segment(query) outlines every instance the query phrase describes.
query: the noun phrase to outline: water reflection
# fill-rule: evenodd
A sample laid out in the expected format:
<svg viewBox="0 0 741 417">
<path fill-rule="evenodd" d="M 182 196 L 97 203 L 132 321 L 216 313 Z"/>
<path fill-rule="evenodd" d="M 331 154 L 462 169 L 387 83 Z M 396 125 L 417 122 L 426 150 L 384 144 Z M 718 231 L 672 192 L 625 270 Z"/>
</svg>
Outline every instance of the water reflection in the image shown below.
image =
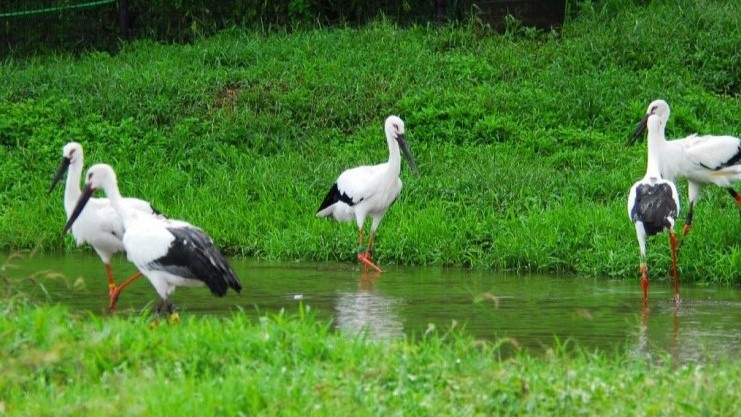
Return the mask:
<svg viewBox="0 0 741 417">
<path fill-rule="evenodd" d="M 402 302 L 399 298 L 388 296 L 378 293 L 375 289 L 375 281 L 380 278 L 380 274 L 368 273 L 363 273 L 359 279 L 357 291 L 338 291 L 335 308 L 336 315 L 335 320 L 336 326 L 341 330 L 350 334 L 355 334 L 362 331 L 373 339 L 383 339 L 400 338 L 404 333 L 403 323 L 397 311 Z"/>
<path fill-rule="evenodd" d="M 350 334 L 364 332 L 371 338 L 384 339 L 423 334 L 431 327 L 445 333 L 455 322 L 474 338 L 494 341 L 513 340 L 517 345 L 533 351 L 546 351 L 557 340 L 563 343 L 570 341 L 585 349 L 619 350 L 656 358 L 672 357 L 678 363 L 722 356 L 738 356 L 741 344 L 741 290 L 730 287 L 705 287 L 689 284 L 683 285 L 683 304 L 675 311 L 670 281 L 657 279 L 647 306 L 641 306 L 641 289 L 638 281 L 549 276 L 496 274 L 490 271 L 435 268 L 390 268 L 381 275 L 364 275 L 355 264 L 266 263 L 236 258 L 230 260 L 245 285 L 241 295 L 231 294 L 224 298 L 213 297 L 205 288 L 181 288 L 172 297 L 183 314 L 247 314 L 255 317 L 285 310 L 293 313 L 302 305 L 308 307 L 322 320 L 332 320 L 338 330 Z M 72 308 L 106 314 L 108 288 L 97 258 L 93 254 L 43 255 L 14 258 L 4 274 L 10 277 L 36 277 L 19 289 L 42 301 L 67 304 Z M 139 314 L 150 309 L 156 295 L 148 281 L 140 280 L 123 292 L 119 304 L 119 315 Z M 133 267 L 120 257 L 114 259 L 113 267 L 121 277 L 133 273 Z M 51 279 L 39 271 L 48 271 L 65 279 Z"/>
</svg>

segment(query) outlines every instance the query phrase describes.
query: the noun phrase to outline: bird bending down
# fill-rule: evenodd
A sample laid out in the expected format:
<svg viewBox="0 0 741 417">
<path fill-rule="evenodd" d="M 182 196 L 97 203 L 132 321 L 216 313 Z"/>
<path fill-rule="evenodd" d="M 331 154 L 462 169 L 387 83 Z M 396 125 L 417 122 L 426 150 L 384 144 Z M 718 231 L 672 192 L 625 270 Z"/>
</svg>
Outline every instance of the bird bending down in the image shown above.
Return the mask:
<svg viewBox="0 0 741 417">
<path fill-rule="evenodd" d="M 674 297 L 676 306 L 680 303 L 677 264 L 676 236 L 674 230 L 675 221 L 680 209 L 680 204 L 677 189 L 673 182 L 662 178 L 659 171 L 658 143 L 654 141 L 649 141 L 647 169 L 645 176 L 631 187 L 628 200 L 628 215 L 635 226 L 640 252 L 640 270 L 642 278 L 643 300 L 646 304 L 648 297 L 648 271 L 646 261 L 646 237 L 660 233 L 665 230 L 669 230 L 669 236 L 672 259 L 672 271 L 674 287 Z M 651 115 L 647 121 L 650 129 L 657 128 L 661 121 L 659 115 Z"/>
<path fill-rule="evenodd" d="M 170 297 L 176 287 L 206 285 L 215 296 L 224 296 L 229 287 L 240 293 L 241 284 L 236 274 L 205 232 L 190 224 L 182 221 L 166 219 L 132 209 L 124 203 L 118 188 L 116 174 L 110 166 L 105 164 L 96 164 L 87 171 L 86 185 L 71 215 L 64 228 L 65 232 L 73 226 L 94 192 L 100 189 L 104 190 L 113 208 L 122 220 L 124 231 L 122 241 L 128 258 L 151 283 L 161 298 L 154 311 L 157 318 L 164 308 L 178 321 L 178 318 Z"/>
<path fill-rule="evenodd" d="M 114 313 L 116 303 L 122 290 L 138 279 L 142 275 L 139 271 L 120 285 L 116 285 L 110 264 L 112 255 L 124 250 L 122 239 L 124 233 L 123 224 L 120 217 L 113 208 L 107 198 L 91 198 L 85 209 L 79 215 L 71 230 L 78 246 L 87 243 L 91 245 L 105 265 L 109 288 L 109 310 Z M 80 181 L 83 168 L 83 150 L 81 144 L 74 142 L 70 142 L 63 147 L 63 155 L 62 160 L 50 187 L 48 193 L 52 192 L 66 172 L 66 182 L 64 196 L 64 206 L 67 217 L 69 219 L 81 194 Z M 122 204 L 132 210 L 152 215 L 160 215 L 148 202 L 133 198 L 124 198 Z"/>
<path fill-rule="evenodd" d="M 731 136 L 699 136 L 695 134 L 682 139 L 667 141 L 665 135 L 665 129 L 670 113 L 669 105 L 663 100 L 655 100 L 649 106 L 645 115 L 628 141 L 628 145 L 633 143 L 648 126 L 648 143 L 654 142 L 658 167 L 661 177 L 669 181 L 674 181 L 678 178 L 687 178 L 688 184 L 689 206 L 683 230 L 683 237 L 687 235 L 691 229 L 695 204 L 703 187 L 711 183 L 726 189 L 735 200 L 741 216 L 741 196 L 733 187 L 732 182 L 741 180 L 741 139 Z M 652 127 L 646 123 L 651 116 L 657 116 L 658 122 Z"/>
<path fill-rule="evenodd" d="M 385 120 L 385 131 L 389 152 L 389 162 L 371 166 L 361 166 L 343 171 L 327 194 L 316 213 L 317 217 L 331 217 L 341 222 L 355 219 L 359 230 L 357 257 L 365 266 L 379 272 L 383 271 L 372 261 L 372 249 L 376 231 L 387 210 L 396 199 L 402 188 L 402 182 L 400 178 L 400 149 L 402 150 L 413 172 L 420 175 L 406 141 L 404 123 L 401 118 L 392 115 Z M 365 220 L 369 215 L 372 221 L 367 247 L 363 248 L 363 232 Z"/>
</svg>

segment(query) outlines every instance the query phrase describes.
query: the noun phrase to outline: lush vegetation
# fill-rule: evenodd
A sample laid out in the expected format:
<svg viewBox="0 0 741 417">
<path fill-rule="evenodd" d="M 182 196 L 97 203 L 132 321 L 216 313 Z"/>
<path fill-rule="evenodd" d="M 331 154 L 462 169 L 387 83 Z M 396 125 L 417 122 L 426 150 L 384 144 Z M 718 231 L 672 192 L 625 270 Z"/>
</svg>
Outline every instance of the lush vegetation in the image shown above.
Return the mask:
<svg viewBox="0 0 741 417">
<path fill-rule="evenodd" d="M 3 60 L 0 69 L 0 248 L 70 249 L 72 242 L 60 233 L 64 220 L 60 192 L 45 194 L 65 143 L 73 139 L 85 145 L 87 164 L 104 161 L 116 166 L 123 193 L 147 199 L 166 213 L 204 227 L 228 254 L 263 258 L 355 261 L 356 226 L 315 219 L 314 212 L 340 171 L 357 164 L 382 162 L 387 156 L 381 125 L 388 114 L 399 114 L 406 122 L 408 137 L 423 176 L 416 178 L 403 169 L 404 191 L 380 226 L 375 256 L 381 266 L 395 263 L 479 267 L 519 271 L 564 272 L 632 277 L 638 274 L 638 247 L 625 208 L 628 189 L 645 171 L 645 145 L 625 149 L 624 142 L 652 99 L 665 98 L 673 108 L 667 132 L 672 138 L 698 132 L 741 135 L 741 53 L 741 2 L 656 1 L 644 6 L 622 1 L 582 2 L 577 18 L 567 23 L 562 33 L 540 32 L 512 24 L 507 34 L 497 35 L 473 19 L 465 24 L 441 28 L 416 26 L 402 30 L 383 19 L 366 27 L 266 33 L 233 30 L 186 45 L 165 45 L 142 40 L 127 44 L 115 55 L 99 52 Z M 696 210 L 695 227 L 682 246 L 680 265 L 682 279 L 739 283 L 739 213 L 725 191 L 709 187 Z M 654 276 L 663 276 L 670 262 L 665 234 L 649 242 L 649 265 Z M 680 181 L 684 206 L 687 187 Z"/>
<path fill-rule="evenodd" d="M 376 341 L 336 333 L 306 310 L 294 315 L 279 314 L 252 321 L 240 312 L 226 318 L 188 316 L 178 325 L 163 323 L 151 330 L 148 317 L 105 317 L 75 313 L 62 306 L 30 305 L 24 298 L 10 296 L 0 300 L 0 356 L 0 413 L 13 416 L 120 415 L 145 415 L 176 416 L 198 414 L 243 415 L 559 415 L 650 416 L 667 414 L 733 416 L 741 397 L 737 387 L 741 361 L 722 359 L 707 363 L 676 364 L 670 357 L 649 357 L 589 352 L 558 344 L 548 354 L 532 356 L 523 351 L 512 356 L 501 354 L 501 344 L 475 341 L 458 332 L 431 333 L 412 340 Z"/>
</svg>

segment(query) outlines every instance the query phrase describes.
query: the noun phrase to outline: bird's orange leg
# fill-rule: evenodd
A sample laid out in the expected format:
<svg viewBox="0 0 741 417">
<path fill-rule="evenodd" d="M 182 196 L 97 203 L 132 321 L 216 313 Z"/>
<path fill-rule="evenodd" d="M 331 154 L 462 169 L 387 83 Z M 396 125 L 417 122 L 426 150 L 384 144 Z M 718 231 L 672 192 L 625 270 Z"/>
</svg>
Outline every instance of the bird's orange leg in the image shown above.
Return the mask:
<svg viewBox="0 0 741 417">
<path fill-rule="evenodd" d="M 692 222 L 694 211 L 694 203 L 690 202 L 688 211 L 683 229 L 682 241 L 683 243 L 685 236 L 689 233 L 692 226 Z"/>
<path fill-rule="evenodd" d="M 676 236 L 673 231 L 670 231 L 670 237 L 669 235 L 671 249 L 672 259 L 672 271 L 674 287 L 674 292 L 675 306 L 680 304 L 681 301 L 679 293 L 679 285 L 677 267 L 677 241 Z"/>
<path fill-rule="evenodd" d="M 142 276 L 142 272 L 138 272 L 132 276 L 119 286 L 114 286 L 110 289 L 109 294 L 109 311 L 114 314 L 115 310 L 115 306 L 122 290 L 137 280 Z"/>
<path fill-rule="evenodd" d="M 643 291 L 643 300 L 644 304 L 647 303 L 648 297 L 647 299 L 648 289 L 649 283 L 647 273 L 647 265 L 645 262 L 641 262 L 640 265 L 640 269 L 642 280 L 641 278 L 641 283 Z"/>
<path fill-rule="evenodd" d="M 365 253 L 363 245 L 363 229 L 360 229 L 359 232 L 358 243 L 357 256 L 358 260 L 362 262 L 364 265 L 364 269 L 366 273 L 367 271 L 367 265 L 365 262 Z"/>
<path fill-rule="evenodd" d="M 112 269 L 110 265 L 111 264 L 105 263 L 105 267 L 108 281 L 109 290 L 109 294 L 112 292 L 115 287 L 115 281 L 112 273 Z"/>
<path fill-rule="evenodd" d="M 375 236 L 375 231 L 372 231 L 371 234 L 368 245 L 368 248 L 366 252 L 366 264 L 376 271 L 377 272 L 383 272 L 372 260 L 372 247 Z"/>
<path fill-rule="evenodd" d="M 729 191 L 731 195 L 734 199 L 736 203 L 739 210 L 739 214 L 741 215 L 741 194 L 737 193 L 733 188 L 729 188 Z"/>
<path fill-rule="evenodd" d="M 358 260 L 364 264 L 364 271 L 367 272 L 369 267 L 374 270 L 378 272 L 382 272 L 382 270 L 372 261 L 371 257 L 371 253 L 373 241 L 375 235 L 375 231 L 371 232 L 371 236 L 369 242 L 368 248 L 365 250 L 363 250 L 363 233 L 362 228 L 359 235 Z"/>
</svg>

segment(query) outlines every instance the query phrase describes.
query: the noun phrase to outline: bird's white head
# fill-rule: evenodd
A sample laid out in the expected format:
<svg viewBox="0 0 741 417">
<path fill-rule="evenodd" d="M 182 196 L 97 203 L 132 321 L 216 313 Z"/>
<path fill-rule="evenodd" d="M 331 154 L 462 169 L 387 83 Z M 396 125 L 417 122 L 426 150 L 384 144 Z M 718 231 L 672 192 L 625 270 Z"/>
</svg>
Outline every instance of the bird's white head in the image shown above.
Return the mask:
<svg viewBox="0 0 741 417">
<path fill-rule="evenodd" d="M 404 153 L 406 159 L 415 175 L 419 175 L 419 172 L 410 150 L 409 149 L 405 134 L 405 126 L 403 121 L 399 116 L 391 115 L 386 119 L 385 126 L 385 131 L 390 148 L 392 142 L 395 141 Z"/>
<path fill-rule="evenodd" d="M 86 184 L 64 228 L 63 233 L 70 229 L 83 210 L 86 205 L 96 190 L 104 189 L 110 199 L 112 193 L 118 193 L 116 175 L 112 167 L 106 164 L 95 164 L 87 171 L 85 183 Z"/>
<path fill-rule="evenodd" d="M 669 106 L 665 100 L 658 99 L 651 102 L 646 111 L 645 115 L 638 124 L 633 134 L 631 135 L 625 145 L 628 146 L 634 144 L 638 137 L 640 137 L 643 132 L 646 128 L 649 117 L 654 116 L 665 126 L 670 114 Z"/>
<path fill-rule="evenodd" d="M 81 144 L 74 142 L 68 142 L 63 148 L 63 157 L 69 160 L 71 164 L 82 162 L 83 158 L 83 150 Z"/>
<path fill-rule="evenodd" d="M 88 169 L 86 176 L 86 187 L 90 187 L 94 190 L 107 189 L 112 185 L 117 185 L 117 178 L 115 172 L 111 166 L 107 164 L 95 164 Z"/>
<path fill-rule="evenodd" d="M 650 103 L 646 111 L 646 115 L 651 115 L 653 114 L 658 116 L 664 120 L 668 120 L 670 113 L 669 106 L 667 102 L 661 99 L 657 99 Z"/>
<path fill-rule="evenodd" d="M 386 119 L 385 124 L 385 131 L 387 136 L 395 140 L 398 140 L 398 137 L 405 135 L 405 128 L 403 120 L 399 116 L 391 115 Z"/>
<path fill-rule="evenodd" d="M 68 170 L 70 166 L 78 166 L 81 172 L 83 160 L 83 150 L 81 145 L 76 142 L 69 142 L 63 147 L 62 154 L 62 159 L 48 192 L 51 193 L 61 179 Z"/>
</svg>

